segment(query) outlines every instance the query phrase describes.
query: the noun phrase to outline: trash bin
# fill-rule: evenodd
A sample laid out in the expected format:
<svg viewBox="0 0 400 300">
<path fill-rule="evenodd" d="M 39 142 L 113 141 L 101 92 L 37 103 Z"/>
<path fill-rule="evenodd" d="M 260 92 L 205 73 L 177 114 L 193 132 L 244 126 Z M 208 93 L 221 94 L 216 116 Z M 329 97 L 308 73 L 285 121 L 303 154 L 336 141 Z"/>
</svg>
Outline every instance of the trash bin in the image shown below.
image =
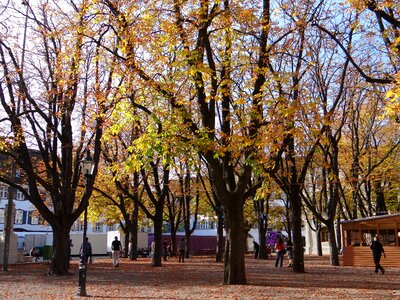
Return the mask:
<svg viewBox="0 0 400 300">
<path fill-rule="evenodd" d="M 47 245 L 43 247 L 43 260 L 51 260 L 52 254 L 52 246 L 48 245 Z"/>
</svg>

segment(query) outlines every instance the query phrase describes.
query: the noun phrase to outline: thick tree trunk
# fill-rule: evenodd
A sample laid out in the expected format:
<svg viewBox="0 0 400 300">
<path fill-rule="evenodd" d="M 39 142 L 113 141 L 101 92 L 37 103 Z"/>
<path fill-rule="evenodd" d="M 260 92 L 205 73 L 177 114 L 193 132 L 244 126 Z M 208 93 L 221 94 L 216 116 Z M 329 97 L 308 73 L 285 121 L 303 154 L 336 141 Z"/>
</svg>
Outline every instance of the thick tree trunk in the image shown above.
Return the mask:
<svg viewBox="0 0 400 300">
<path fill-rule="evenodd" d="M 170 252 L 171 257 L 176 256 L 177 250 L 177 246 L 176 239 L 177 241 L 176 235 L 176 231 L 171 231 L 171 242 L 170 240 L 171 246 L 171 254 Z"/>
<path fill-rule="evenodd" d="M 163 217 L 162 219 L 163 213 L 162 208 L 156 207 L 156 212 L 154 218 L 154 239 L 155 247 L 151 262 L 151 265 L 155 267 L 160 267 L 162 264 L 162 246 L 163 248 L 162 241 L 162 231 Z"/>
<path fill-rule="evenodd" d="M 246 284 L 245 260 L 244 259 L 245 240 L 243 235 L 244 229 L 243 209 L 234 203 L 231 206 L 226 208 L 226 224 L 227 228 L 226 239 L 227 239 L 226 243 L 224 267 L 224 284 Z"/>
<path fill-rule="evenodd" d="M 126 228 L 125 235 L 123 251 L 123 257 L 126 258 L 128 257 L 129 242 L 131 237 L 130 226 L 130 224 L 126 224 Z"/>
<path fill-rule="evenodd" d="M 53 235 L 52 254 L 50 267 L 49 274 L 52 275 L 64 275 L 69 274 L 68 269 L 69 265 L 70 237 L 69 233 L 70 229 L 63 226 L 56 226 L 58 227 L 53 226 Z"/>
<path fill-rule="evenodd" d="M 292 192 L 290 196 L 292 214 L 293 242 L 294 257 L 293 260 L 293 270 L 298 273 L 301 273 L 305 272 L 304 261 L 304 248 L 302 234 L 302 210 L 300 194 L 299 187 L 296 185 L 292 187 Z"/>
<path fill-rule="evenodd" d="M 382 183 L 381 180 L 377 180 L 373 182 L 373 184 L 376 196 L 376 215 L 384 215 L 388 214 L 385 198 L 384 191 L 382 187 Z"/>
<path fill-rule="evenodd" d="M 132 260 L 137 260 L 138 254 L 137 255 L 138 241 L 138 216 L 139 208 L 137 203 L 135 200 L 134 204 L 134 208 L 132 213 L 130 222 L 128 228 L 130 232 L 130 246 L 129 259 Z"/>
<path fill-rule="evenodd" d="M 267 222 L 267 220 L 264 220 L 264 215 L 258 218 L 258 222 L 259 244 L 259 253 L 258 258 L 261 259 L 267 259 L 268 257 L 266 240 Z"/>
<path fill-rule="evenodd" d="M 187 201 L 187 197 L 184 197 L 183 204 L 184 202 L 184 220 L 185 240 L 185 257 L 188 258 L 190 257 L 191 253 L 191 237 L 190 218 L 190 203 L 191 202 Z"/>
<path fill-rule="evenodd" d="M 190 231 L 186 231 L 185 229 L 185 257 L 187 258 L 191 257 L 191 236 Z"/>
<path fill-rule="evenodd" d="M 334 221 L 329 219 L 326 225 L 328 234 L 329 245 L 330 251 L 330 257 L 331 265 L 334 266 L 338 266 L 340 265 L 339 258 L 339 254 L 336 242 L 335 227 Z"/>
</svg>

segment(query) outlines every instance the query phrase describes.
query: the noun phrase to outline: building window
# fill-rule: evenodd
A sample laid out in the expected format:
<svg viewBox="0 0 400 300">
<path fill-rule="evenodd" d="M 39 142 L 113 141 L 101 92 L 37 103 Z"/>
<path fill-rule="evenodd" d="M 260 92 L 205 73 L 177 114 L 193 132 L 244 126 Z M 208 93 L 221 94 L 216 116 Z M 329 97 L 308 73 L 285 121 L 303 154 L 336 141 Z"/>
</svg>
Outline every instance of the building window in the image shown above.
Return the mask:
<svg viewBox="0 0 400 300">
<path fill-rule="evenodd" d="M 111 224 L 113 225 L 108 225 L 107 227 L 107 231 L 115 231 L 116 230 L 115 227 L 116 227 L 115 224 Z"/>
<path fill-rule="evenodd" d="M 396 245 L 395 240 L 395 233 L 394 229 L 380 229 L 379 232 L 381 242 L 385 247 L 385 245 L 394 246 Z"/>
<path fill-rule="evenodd" d="M 345 246 L 360 246 L 359 235 L 359 231 L 355 230 L 348 230 L 345 232 L 346 242 Z"/>
<path fill-rule="evenodd" d="M 0 208 L 0 224 L 4 224 L 4 212 L 5 212 L 4 208 Z"/>
<path fill-rule="evenodd" d="M 82 223 L 84 222 L 76 221 L 73 225 L 71 229 L 73 231 L 83 231 L 84 224 Z"/>
<path fill-rule="evenodd" d="M 8 199 L 8 186 L 7 186 L 4 184 L 0 184 L 0 199 Z"/>
<path fill-rule="evenodd" d="M 24 211 L 19 209 L 17 211 L 16 209 L 15 222 L 13 223 L 18 224 L 23 224 L 23 221 Z"/>
<path fill-rule="evenodd" d="M 38 225 L 39 223 L 39 217 L 38 213 L 34 212 L 35 211 L 30 211 L 29 213 L 28 222 L 29 224 L 34 225 Z"/>
<path fill-rule="evenodd" d="M 34 225 L 38 225 L 39 223 L 39 218 L 36 216 L 32 216 L 31 220 L 31 224 Z"/>
<path fill-rule="evenodd" d="M 328 242 L 328 234 L 327 229 L 328 228 L 324 227 L 322 228 L 321 228 L 320 232 L 321 238 L 321 242 Z"/>
<path fill-rule="evenodd" d="M 16 195 L 16 200 L 21 201 L 25 200 L 25 196 L 24 195 L 21 191 L 17 190 Z"/>
<path fill-rule="evenodd" d="M 97 222 L 93 228 L 93 232 L 102 232 L 103 226 L 100 222 Z"/>
<path fill-rule="evenodd" d="M 212 220 L 209 224 L 209 229 L 216 229 L 216 223 L 213 221 Z"/>
<path fill-rule="evenodd" d="M 204 219 L 200 221 L 196 227 L 198 227 L 196 228 L 200 230 L 204 230 L 208 229 L 208 225 L 209 225 L 207 220 Z"/>
</svg>

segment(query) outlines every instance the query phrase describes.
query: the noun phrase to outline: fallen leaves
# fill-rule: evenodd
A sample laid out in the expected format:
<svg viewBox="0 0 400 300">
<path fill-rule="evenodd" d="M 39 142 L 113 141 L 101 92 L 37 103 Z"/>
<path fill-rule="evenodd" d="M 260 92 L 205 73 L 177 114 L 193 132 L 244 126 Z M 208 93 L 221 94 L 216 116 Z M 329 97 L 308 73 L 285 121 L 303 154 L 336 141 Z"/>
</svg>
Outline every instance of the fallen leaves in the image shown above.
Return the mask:
<svg viewBox="0 0 400 300">
<path fill-rule="evenodd" d="M 372 268 L 338 267 L 329 266 L 329 257 L 305 256 L 306 273 L 296 274 L 289 268 L 274 268 L 274 260 L 255 260 L 249 256 L 246 260 L 246 272 L 248 284 L 244 285 L 227 286 L 222 284 L 223 264 L 214 262 L 212 258 L 196 257 L 186 260 L 184 264 L 178 262 L 175 258 L 168 261 L 161 267 L 156 268 L 151 266 L 148 258 L 141 258 L 137 261 L 123 260 L 118 268 L 114 268 L 110 258 L 97 258 L 94 264 L 89 266 L 87 276 L 86 290 L 91 299 L 272 299 L 340 299 L 345 298 L 349 299 L 372 298 L 376 299 L 395 298 L 400 294 L 398 280 L 400 272 L 399 268 L 387 268 L 386 275 L 374 274 Z M 77 261 L 72 261 L 71 266 L 72 276 L 45 276 L 48 266 L 41 263 L 11 265 L 8 272 L 0 273 L 0 299 L 77 299 L 78 280 Z"/>
</svg>

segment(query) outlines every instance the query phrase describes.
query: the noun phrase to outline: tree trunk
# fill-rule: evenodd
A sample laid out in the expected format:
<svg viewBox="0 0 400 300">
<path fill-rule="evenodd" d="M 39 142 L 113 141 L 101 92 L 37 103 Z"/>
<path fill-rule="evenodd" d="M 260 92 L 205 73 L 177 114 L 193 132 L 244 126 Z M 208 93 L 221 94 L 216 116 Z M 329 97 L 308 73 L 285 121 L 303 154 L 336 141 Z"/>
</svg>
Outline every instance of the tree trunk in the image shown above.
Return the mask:
<svg viewBox="0 0 400 300">
<path fill-rule="evenodd" d="M 381 180 L 377 180 L 373 182 L 373 184 L 376 196 L 376 215 L 384 215 L 388 214 L 387 208 L 385 200 L 384 192 L 382 187 Z"/>
<path fill-rule="evenodd" d="M 191 236 L 190 231 L 186 231 L 185 229 L 185 257 L 188 258 L 191 256 Z"/>
<path fill-rule="evenodd" d="M 294 253 L 293 264 L 293 268 L 294 272 L 301 273 L 305 272 L 304 263 L 304 248 L 302 234 L 302 209 L 299 186 L 295 185 L 290 188 L 292 188 L 292 192 L 290 195 L 291 206 L 292 212 L 293 240 L 293 247 Z"/>
<path fill-rule="evenodd" d="M 129 243 L 131 235 L 130 228 L 130 224 L 128 223 L 125 228 L 126 228 L 124 243 L 124 247 L 123 256 L 125 258 L 129 257 L 128 256 Z"/>
<path fill-rule="evenodd" d="M 139 206 L 138 202 L 139 202 L 138 188 L 139 184 L 139 176 L 138 172 L 134 172 L 133 176 L 134 178 L 134 190 L 133 205 L 134 205 L 131 217 L 130 226 L 131 235 L 130 238 L 131 246 L 131 250 L 129 256 L 130 260 L 137 260 L 138 254 L 137 249 L 138 251 L 138 230 Z"/>
<path fill-rule="evenodd" d="M 339 255 L 337 246 L 336 242 L 335 227 L 334 220 L 332 219 L 330 219 L 326 224 L 327 229 L 328 233 L 329 246 L 330 250 L 330 255 L 331 265 L 334 266 L 339 266 L 340 264 L 339 259 Z"/>
<path fill-rule="evenodd" d="M 14 217 L 15 207 L 12 199 L 13 195 L 13 190 L 10 186 L 9 189 L 9 195 L 8 204 L 5 205 L 5 210 L 6 221 L 3 232 L 4 232 L 4 240 L 3 248 L 4 250 L 2 271 L 8 271 L 8 266 L 10 249 L 10 245 L 11 235 L 13 231 Z"/>
<path fill-rule="evenodd" d="M 336 237 L 338 252 L 339 250 L 341 254 L 342 244 L 342 240 L 340 224 L 340 215 L 339 215 L 336 221 L 335 227 L 336 233 Z"/>
<path fill-rule="evenodd" d="M 65 226 L 52 226 L 53 234 L 52 254 L 49 275 L 64 275 L 69 274 L 68 269 L 69 265 L 70 237 L 69 233 L 71 228 L 65 228 Z"/>
<path fill-rule="evenodd" d="M 4 214 L 6 223 L 5 221 L 3 232 L 4 234 L 4 238 L 3 251 L 4 249 L 3 258 L 3 262 L 2 271 L 8 271 L 9 253 L 10 249 L 10 245 L 11 233 L 13 232 L 14 216 L 14 212 L 15 206 L 13 201 L 15 197 L 14 189 L 11 185 L 8 188 L 8 201 L 5 207 Z M 11 162 L 11 173 L 10 180 L 15 183 L 16 175 L 15 177 L 16 171 L 16 165 L 14 161 Z"/>
<path fill-rule="evenodd" d="M 189 258 L 191 253 L 191 239 L 190 216 L 190 200 L 189 202 L 186 196 L 183 197 L 183 201 L 184 221 L 185 241 L 185 254 L 186 258 Z"/>
<path fill-rule="evenodd" d="M 218 214 L 217 233 L 216 255 L 216 262 L 221 262 L 223 261 L 224 251 L 224 239 L 223 235 L 224 225 L 224 218 L 222 213 L 221 213 L 219 214 Z"/>
<path fill-rule="evenodd" d="M 290 239 L 292 236 L 292 229 L 291 218 L 290 205 L 289 201 L 286 201 L 285 204 L 285 214 L 286 220 L 285 229 L 287 230 L 288 236 Z"/>
<path fill-rule="evenodd" d="M 246 284 L 246 278 L 244 254 L 244 246 L 245 242 L 243 233 L 244 229 L 243 209 L 233 201 L 232 206 L 226 207 L 226 224 L 227 228 L 226 239 L 227 239 L 226 243 L 224 267 L 224 284 Z"/>
<path fill-rule="evenodd" d="M 135 208 L 132 214 L 132 217 L 129 228 L 130 232 L 130 246 L 129 259 L 132 260 L 137 260 L 138 255 L 137 251 L 138 245 L 138 206 L 135 201 L 134 206 L 136 207 Z"/>
<path fill-rule="evenodd" d="M 259 244 L 259 251 L 258 258 L 261 259 L 267 259 L 268 257 L 266 240 L 267 222 L 266 214 L 265 216 L 264 214 L 258 218 L 258 222 Z"/>
<path fill-rule="evenodd" d="M 160 267 L 162 264 L 162 246 L 163 248 L 162 241 L 162 235 L 163 213 L 163 206 L 159 207 L 160 205 L 156 206 L 156 211 L 154 217 L 154 239 L 155 247 L 151 262 L 151 265 L 155 267 Z"/>
<path fill-rule="evenodd" d="M 321 225 L 319 224 L 317 225 L 316 234 L 317 251 L 317 255 L 320 256 L 324 255 L 323 254 L 322 248 L 321 233 Z"/>
</svg>

